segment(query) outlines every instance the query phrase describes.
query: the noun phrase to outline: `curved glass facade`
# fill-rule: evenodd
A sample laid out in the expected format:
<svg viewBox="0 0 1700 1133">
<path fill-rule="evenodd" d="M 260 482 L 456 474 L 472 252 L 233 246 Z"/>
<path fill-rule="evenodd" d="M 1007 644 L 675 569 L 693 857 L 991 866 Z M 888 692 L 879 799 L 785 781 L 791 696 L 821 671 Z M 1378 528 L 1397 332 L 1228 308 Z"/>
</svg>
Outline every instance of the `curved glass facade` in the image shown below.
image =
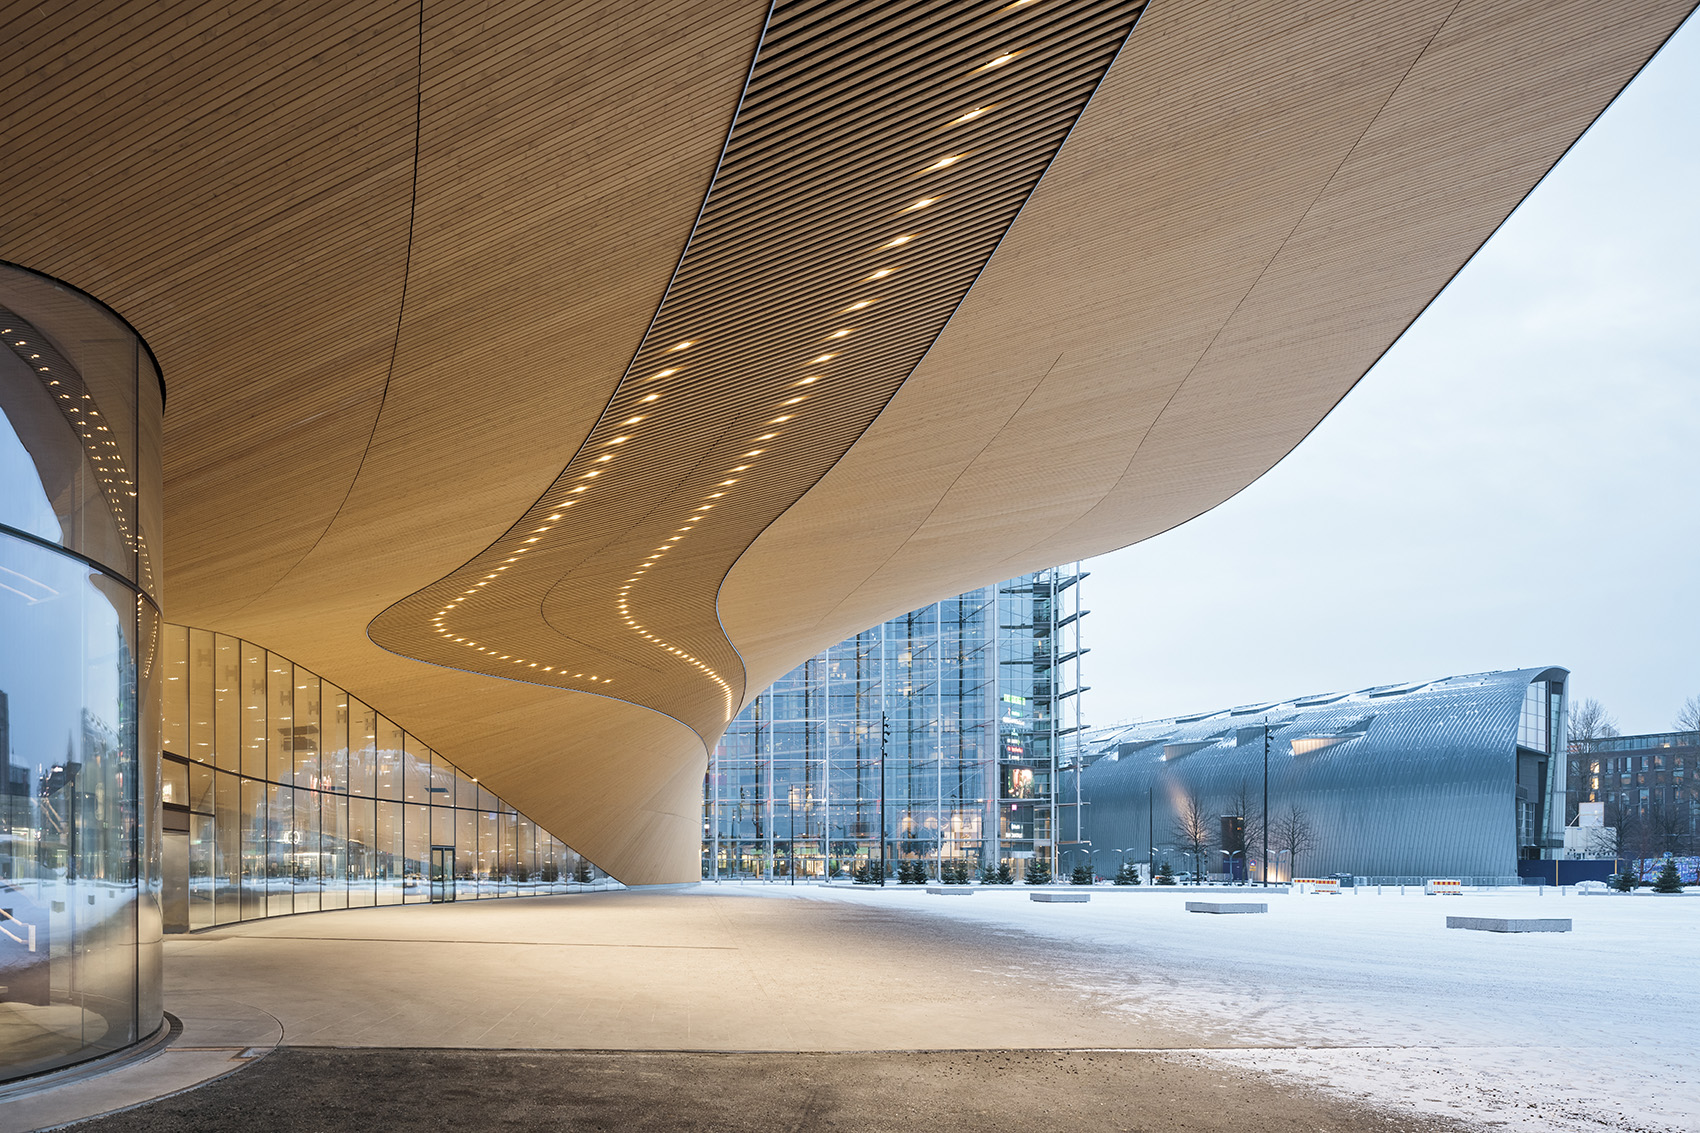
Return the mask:
<svg viewBox="0 0 1700 1133">
<path fill-rule="evenodd" d="M 166 930 L 181 931 L 276 915 L 378 905 L 564 893 L 613 884 L 591 864 L 401 727 L 349 693 L 285 657 L 232 636 L 170 624 L 164 632 L 164 760 L 163 799 Z"/>
<path fill-rule="evenodd" d="M 145 345 L 121 319 L 75 290 L 15 267 L 0 265 L 0 738 L 0 807 L 5 819 L 0 851 L 0 1078 L 17 1077 L 104 1054 L 149 1036 L 161 1026 L 157 682 L 161 526 L 159 437 L 164 402 L 158 374 Z"/>
</svg>

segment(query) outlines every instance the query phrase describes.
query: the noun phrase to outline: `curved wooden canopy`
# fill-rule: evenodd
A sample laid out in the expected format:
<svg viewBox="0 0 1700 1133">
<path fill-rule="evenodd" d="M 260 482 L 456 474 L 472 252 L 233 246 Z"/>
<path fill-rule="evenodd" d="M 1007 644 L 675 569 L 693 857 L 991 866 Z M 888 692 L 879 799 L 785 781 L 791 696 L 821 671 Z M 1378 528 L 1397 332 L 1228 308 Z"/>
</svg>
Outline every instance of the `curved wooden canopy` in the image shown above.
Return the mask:
<svg viewBox="0 0 1700 1133">
<path fill-rule="evenodd" d="M 169 618 L 263 642 L 366 698 L 616 876 L 633 884 L 695 878 L 705 749 L 744 700 L 794 663 L 851 633 L 939 596 L 1148 537 L 1215 505 L 1267 470 L 1349 389 L 1690 12 L 1688 0 L 1622 5 L 1496 0 L 1200 5 L 1091 2 L 855 4 L 728 1 L 573 4 L 416 2 L 236 9 L 204 3 L 21 5 L 9 12 L 0 257 L 61 278 L 110 303 L 145 335 L 167 375 L 165 607 Z"/>
</svg>

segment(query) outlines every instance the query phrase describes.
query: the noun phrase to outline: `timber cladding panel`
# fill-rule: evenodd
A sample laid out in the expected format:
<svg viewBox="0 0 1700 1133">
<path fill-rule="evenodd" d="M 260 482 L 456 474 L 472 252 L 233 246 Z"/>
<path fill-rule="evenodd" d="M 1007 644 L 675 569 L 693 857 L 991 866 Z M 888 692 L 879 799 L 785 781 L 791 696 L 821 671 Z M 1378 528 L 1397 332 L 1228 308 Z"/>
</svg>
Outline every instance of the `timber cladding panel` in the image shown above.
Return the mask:
<svg viewBox="0 0 1700 1133">
<path fill-rule="evenodd" d="M 1686 0 L 1621 6 L 1501 1 L 1152 5 L 1059 152 L 1057 147 L 1138 6 L 925 4 L 874 8 L 735 2 L 552 5 L 429 2 L 238 9 L 202 3 L 11 5 L 0 12 L 12 46 L 0 114 L 0 257 L 81 286 L 131 320 L 159 356 L 166 377 L 167 616 L 275 647 L 368 700 L 616 876 L 635 883 L 694 877 L 704 748 L 750 692 L 831 642 L 938 596 L 1146 537 L 1213 506 L 1265 471 L 1317 423 L 1691 10 Z M 551 549 L 490 555 L 534 534 L 607 452 L 643 445 L 619 496 Z M 860 366 L 822 415 L 779 422 L 801 377 L 816 349 Z M 560 688 L 487 676 L 501 667 L 444 647 L 444 636 L 610 681 Z M 531 554 L 544 561 L 472 622 L 437 622 L 457 594 Z M 762 433 L 783 430 L 737 508 L 707 499 Z M 615 431 L 666 368 L 676 418 L 643 438 Z M 879 280 L 846 271 L 869 254 L 866 232 L 905 270 Z M 935 182 L 895 176 L 957 153 L 984 155 L 934 170 Z M 689 371 L 666 352 L 706 327 Z"/>
</svg>

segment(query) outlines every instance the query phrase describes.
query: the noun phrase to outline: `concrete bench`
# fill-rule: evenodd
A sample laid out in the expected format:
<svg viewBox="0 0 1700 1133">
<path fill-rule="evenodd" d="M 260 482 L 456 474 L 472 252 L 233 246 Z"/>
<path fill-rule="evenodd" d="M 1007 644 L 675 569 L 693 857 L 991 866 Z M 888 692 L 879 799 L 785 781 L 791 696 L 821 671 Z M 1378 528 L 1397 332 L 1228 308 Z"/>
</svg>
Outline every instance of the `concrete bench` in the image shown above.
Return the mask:
<svg viewBox="0 0 1700 1133">
<path fill-rule="evenodd" d="M 1091 894 L 1086 892 L 1077 892 L 1065 890 L 1055 891 L 1036 891 L 1029 894 L 1031 901 L 1043 903 L 1084 903 L 1090 900 Z"/>
<path fill-rule="evenodd" d="M 972 895 L 975 891 L 973 887 L 968 885 L 927 885 L 926 892 L 933 895 Z"/>
<path fill-rule="evenodd" d="M 1572 932 L 1572 920 L 1568 918 L 1506 918 L 1459 916 L 1447 916 L 1446 927 L 1452 928 L 1507 933 L 1538 932 Z"/>
<path fill-rule="evenodd" d="M 1187 901 L 1185 905 L 1188 912 L 1214 914 L 1258 914 L 1268 912 L 1267 903 L 1247 902 L 1225 902 Z"/>
</svg>

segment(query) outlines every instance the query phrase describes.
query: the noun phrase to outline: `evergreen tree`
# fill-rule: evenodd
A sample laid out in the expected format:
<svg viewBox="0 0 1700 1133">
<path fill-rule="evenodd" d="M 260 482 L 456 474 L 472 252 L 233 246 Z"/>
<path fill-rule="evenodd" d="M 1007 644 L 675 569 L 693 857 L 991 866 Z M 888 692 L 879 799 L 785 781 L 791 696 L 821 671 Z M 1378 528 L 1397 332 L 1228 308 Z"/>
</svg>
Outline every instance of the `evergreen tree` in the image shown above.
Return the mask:
<svg viewBox="0 0 1700 1133">
<path fill-rule="evenodd" d="M 1177 883 L 1169 862 L 1165 860 L 1159 867 L 1155 881 L 1155 885 L 1166 886 L 1172 886 Z"/>
<path fill-rule="evenodd" d="M 581 860 L 576 867 L 574 873 L 574 880 L 579 883 L 586 884 L 592 882 L 592 866 L 586 861 Z"/>
<path fill-rule="evenodd" d="M 1124 860 L 1113 880 L 1115 885 L 1138 885 L 1142 883 L 1137 865 Z"/>
<path fill-rule="evenodd" d="M 999 867 L 987 864 L 981 866 L 980 871 L 979 880 L 982 885 L 998 884 L 998 877 Z"/>
<path fill-rule="evenodd" d="M 1635 887 L 1635 880 L 1630 873 L 1625 872 L 1613 876 L 1610 883 L 1613 889 L 1620 892 L 1631 892 Z"/>
<path fill-rule="evenodd" d="M 1003 861 L 998 864 L 995 873 L 995 883 L 1002 885 L 1012 885 L 1014 881 L 1013 873 L 1007 861 Z"/>
<path fill-rule="evenodd" d="M 1025 872 L 1025 881 L 1031 885 L 1047 885 L 1051 883 L 1053 878 L 1047 857 L 1035 857 L 1028 866 Z"/>
<path fill-rule="evenodd" d="M 1667 856 L 1664 860 L 1662 868 L 1654 880 L 1652 886 L 1653 891 L 1659 893 L 1682 893 L 1683 887 L 1680 876 L 1674 858 Z"/>
<path fill-rule="evenodd" d="M 1094 881 L 1093 869 L 1089 863 L 1081 863 L 1074 867 L 1071 874 L 1071 885 L 1092 885 Z"/>
</svg>

